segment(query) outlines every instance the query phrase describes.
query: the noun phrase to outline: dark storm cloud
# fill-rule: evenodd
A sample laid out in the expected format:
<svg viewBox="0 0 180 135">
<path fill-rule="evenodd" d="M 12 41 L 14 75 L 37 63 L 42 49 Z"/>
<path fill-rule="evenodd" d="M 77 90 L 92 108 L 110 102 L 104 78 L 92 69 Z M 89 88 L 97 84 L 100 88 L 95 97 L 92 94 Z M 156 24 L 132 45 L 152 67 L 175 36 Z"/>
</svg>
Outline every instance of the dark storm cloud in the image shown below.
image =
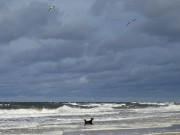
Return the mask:
<svg viewBox="0 0 180 135">
<path fill-rule="evenodd" d="M 123 88 L 118 91 L 124 92 L 122 89 L 125 89 L 130 92 L 131 91 L 136 95 L 143 92 L 148 94 L 154 89 L 158 94 L 158 89 L 163 91 L 167 91 L 171 90 L 177 91 L 179 87 L 177 80 L 180 78 L 178 69 L 180 65 L 178 59 L 179 55 L 177 50 L 179 50 L 178 44 L 179 28 L 178 17 L 179 7 L 179 1 L 161 1 L 156 0 L 152 1 L 150 0 L 148 1 L 138 0 L 136 1 L 124 1 L 124 5 L 123 12 L 126 11 L 124 15 L 131 17 L 135 14 L 137 17 L 137 21 L 128 29 L 122 34 L 120 32 L 118 37 L 101 44 L 97 52 L 97 56 L 112 54 L 116 54 L 120 60 L 115 62 L 117 64 L 114 69 L 111 67 L 112 71 L 122 71 L 117 74 L 123 78 L 119 79 L 114 76 L 115 80 L 113 82 L 110 78 L 105 84 L 109 84 L 109 89 L 111 85 L 112 87 Z M 113 12 L 108 12 L 108 6 L 106 6 L 106 1 L 102 4 L 99 3 L 102 1 L 96 1 L 95 5 L 93 5 L 93 15 L 96 16 L 95 12 L 97 12 L 100 17 L 100 15 L 113 16 Z M 117 11 L 117 7 L 113 6 L 112 10 Z M 119 27 L 121 26 L 121 22 L 124 23 L 122 19 L 118 21 L 120 23 Z M 175 43 L 170 42 L 172 38 L 177 42 Z M 128 17 L 120 16 L 125 19 Z M 150 96 L 155 93 L 153 91 Z M 116 58 L 114 57 L 112 61 Z M 139 14 L 138 17 L 136 14 Z M 118 13 L 116 14 L 118 17 Z"/>
<path fill-rule="evenodd" d="M 21 37 L 27 37 L 25 36 L 32 37 L 38 37 L 41 32 L 42 29 L 50 23 L 51 19 L 55 19 L 56 18 L 52 15 L 48 14 L 48 5 L 44 3 L 40 2 L 33 2 L 28 5 L 22 6 L 14 11 L 15 12 L 10 11 L 3 16 L 1 17 L 0 24 L 0 30 L 1 28 L 0 35 L 0 42 L 8 42 L 17 39 Z"/>
<path fill-rule="evenodd" d="M 127 9 L 130 9 L 139 13 L 143 16 L 142 21 L 142 22 L 138 28 L 139 28 L 143 31 L 149 34 L 154 35 L 166 36 L 167 38 L 171 38 L 175 40 L 177 40 L 180 35 L 180 15 L 179 17 L 180 8 L 179 10 L 180 5 L 180 1 L 176 0 L 173 1 L 173 2 L 169 0 L 149 0 L 145 1 L 141 0 L 131 1 L 131 0 L 126 2 Z"/>
<path fill-rule="evenodd" d="M 0 42 L 9 42 L 17 39 L 21 37 L 35 38 L 50 39 L 55 39 L 76 40 L 85 40 L 86 38 L 90 38 L 95 30 L 91 25 L 90 22 L 82 21 L 84 20 L 79 20 L 79 22 L 74 23 L 73 21 L 66 24 L 65 23 L 62 27 L 60 18 L 63 16 L 63 12 L 59 12 L 56 8 L 51 12 L 48 12 L 49 7 L 48 3 L 35 1 L 30 2 L 30 4 L 24 5 L 23 5 L 13 11 L 9 10 L 6 11 L 4 16 L 1 17 L 0 22 Z M 3 2 L 3 6 L 7 3 Z"/>
<path fill-rule="evenodd" d="M 25 5 L 20 5 L 12 11 L 8 10 L 5 14 L 0 16 L 0 28 L 4 31 L 0 31 L 0 72 L 1 76 L 0 81 L 1 96 L 8 97 L 27 97 L 36 99 L 37 96 L 47 99 L 59 99 L 56 97 L 85 97 L 83 96 L 111 98 L 116 97 L 120 98 L 129 97 L 127 98 L 136 97 L 134 98 L 147 97 L 152 98 L 156 96 L 167 97 L 170 95 L 172 98 L 178 94 L 180 74 L 179 49 L 180 51 L 178 36 L 179 36 L 178 7 L 179 3 L 177 0 L 173 1 L 165 0 L 110 0 L 77 1 L 76 6 L 72 3 L 66 0 L 58 1 L 56 7 L 52 12 L 48 12 L 49 5 L 43 1 L 38 0 L 42 2 L 35 1 Z M 126 25 L 129 20 L 134 18 L 138 19 L 127 27 Z M 11 8 L 10 4 L 5 6 Z M 170 24 L 175 22 L 175 25 Z"/>
<path fill-rule="evenodd" d="M 107 16 L 112 18 L 110 19 L 115 19 L 119 18 L 123 23 L 123 17 L 127 22 L 127 18 L 128 18 L 132 19 L 138 15 L 134 14 L 136 13 L 142 16 L 137 18 L 138 22 L 137 29 L 152 35 L 166 36 L 169 40 L 177 40 L 180 35 L 180 19 L 179 15 L 180 9 L 179 10 L 180 2 L 180 1 L 176 0 L 172 2 L 169 0 L 149 0 L 145 1 L 141 0 L 131 1 L 133 0 L 124 1 L 120 1 L 116 0 L 112 1 L 104 0 L 97 0 L 94 4 L 91 9 L 91 13 L 95 16 L 99 15 L 100 16 Z M 124 15 L 123 16 L 120 14 L 124 13 Z"/>
</svg>

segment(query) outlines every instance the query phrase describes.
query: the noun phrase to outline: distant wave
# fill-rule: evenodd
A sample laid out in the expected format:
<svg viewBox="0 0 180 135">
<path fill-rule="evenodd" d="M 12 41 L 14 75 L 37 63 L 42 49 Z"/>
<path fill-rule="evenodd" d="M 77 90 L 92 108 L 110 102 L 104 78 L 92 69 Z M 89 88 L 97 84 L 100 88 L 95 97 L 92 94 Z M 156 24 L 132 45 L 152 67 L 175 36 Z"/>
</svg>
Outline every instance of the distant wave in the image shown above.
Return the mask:
<svg viewBox="0 0 180 135">
<path fill-rule="evenodd" d="M 180 111 L 180 105 L 176 103 L 156 103 L 130 102 L 108 103 L 72 103 L 50 102 L 35 102 L 31 103 L 27 102 L 22 103 L 12 102 L 10 103 L 0 103 L 0 119 L 9 119 L 13 118 L 14 119 L 18 118 L 47 117 L 56 117 L 59 119 L 65 118 L 77 117 L 80 119 L 82 119 L 86 117 L 96 117 L 96 121 L 98 118 L 100 122 L 102 118 L 108 120 L 133 119 L 143 117 L 151 117 L 157 115 L 157 116 L 163 114 L 161 113 L 168 115 L 173 112 L 174 113 L 179 113 Z"/>
<path fill-rule="evenodd" d="M 133 108 L 142 108 L 153 107 L 157 107 L 173 105 L 179 105 L 176 103 L 163 103 L 139 102 L 128 102 L 104 103 L 105 102 L 91 103 L 83 102 L 77 103 L 73 102 L 73 103 L 53 102 L 0 102 L 0 109 L 33 109 L 33 108 L 37 110 L 48 109 L 56 109 L 64 106 L 65 105 L 69 107 L 76 108 L 88 109 L 92 108 L 96 108 L 98 107 L 103 108 L 103 107 L 116 109 Z"/>
</svg>

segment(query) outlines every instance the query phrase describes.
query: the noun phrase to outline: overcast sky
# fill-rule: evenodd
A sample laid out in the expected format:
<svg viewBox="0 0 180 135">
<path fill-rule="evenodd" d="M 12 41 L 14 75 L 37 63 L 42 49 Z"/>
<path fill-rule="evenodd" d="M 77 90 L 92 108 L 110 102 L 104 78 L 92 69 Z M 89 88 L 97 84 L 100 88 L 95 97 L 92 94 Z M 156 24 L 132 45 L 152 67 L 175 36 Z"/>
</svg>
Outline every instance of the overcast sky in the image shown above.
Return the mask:
<svg viewBox="0 0 180 135">
<path fill-rule="evenodd" d="M 180 0 L 0 0 L 0 101 L 180 101 L 180 9 Z M 49 7 L 55 5 L 55 9 L 48 13 Z M 127 26 L 126 24 L 133 19 L 137 19 Z"/>
</svg>

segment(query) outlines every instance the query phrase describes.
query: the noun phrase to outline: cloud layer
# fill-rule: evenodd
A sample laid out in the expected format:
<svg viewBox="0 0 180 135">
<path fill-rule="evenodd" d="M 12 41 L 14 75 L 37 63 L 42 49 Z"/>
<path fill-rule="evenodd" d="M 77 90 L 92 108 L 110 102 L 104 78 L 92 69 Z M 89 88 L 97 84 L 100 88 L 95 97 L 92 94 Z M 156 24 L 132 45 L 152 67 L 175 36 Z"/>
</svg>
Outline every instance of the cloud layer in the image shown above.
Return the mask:
<svg viewBox="0 0 180 135">
<path fill-rule="evenodd" d="M 21 100 L 31 101 L 36 100 L 47 101 L 62 101 L 66 99 L 73 101 L 92 101 L 92 99 L 107 101 L 140 100 L 169 100 L 173 101 L 178 99 L 180 84 L 178 80 L 180 79 L 180 60 L 179 62 L 180 52 L 179 39 L 180 33 L 179 0 L 133 0 L 110 0 L 76 0 L 78 1 L 70 0 L 54 1 L 53 3 L 56 7 L 50 12 L 48 12 L 50 3 L 40 0 L 30 0 L 27 2 L 23 1 L 18 3 L 17 2 L 2 0 L 0 3 L 0 12 L 3 12 L 0 16 L 0 76 L 0 100 Z M 128 21 L 135 18 L 138 19 L 127 27 Z"/>
</svg>

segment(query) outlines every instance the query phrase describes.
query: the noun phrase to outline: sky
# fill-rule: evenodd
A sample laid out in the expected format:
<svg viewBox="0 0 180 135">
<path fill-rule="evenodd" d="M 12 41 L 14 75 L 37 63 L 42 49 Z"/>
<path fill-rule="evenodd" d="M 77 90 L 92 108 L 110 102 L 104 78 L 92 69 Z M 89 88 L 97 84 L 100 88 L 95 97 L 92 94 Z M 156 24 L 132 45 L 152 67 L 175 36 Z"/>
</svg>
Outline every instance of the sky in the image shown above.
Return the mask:
<svg viewBox="0 0 180 135">
<path fill-rule="evenodd" d="M 101 102 L 146 101 L 150 102 L 159 101 L 180 101 L 180 17 L 180 0 L 0 0 L 0 101 L 33 101 L 31 102 L 42 101 L 73 102 Z M 51 12 L 48 11 L 51 6 L 56 6 Z M 133 19 L 137 19 L 131 23 L 127 26 L 127 23 Z"/>
</svg>

